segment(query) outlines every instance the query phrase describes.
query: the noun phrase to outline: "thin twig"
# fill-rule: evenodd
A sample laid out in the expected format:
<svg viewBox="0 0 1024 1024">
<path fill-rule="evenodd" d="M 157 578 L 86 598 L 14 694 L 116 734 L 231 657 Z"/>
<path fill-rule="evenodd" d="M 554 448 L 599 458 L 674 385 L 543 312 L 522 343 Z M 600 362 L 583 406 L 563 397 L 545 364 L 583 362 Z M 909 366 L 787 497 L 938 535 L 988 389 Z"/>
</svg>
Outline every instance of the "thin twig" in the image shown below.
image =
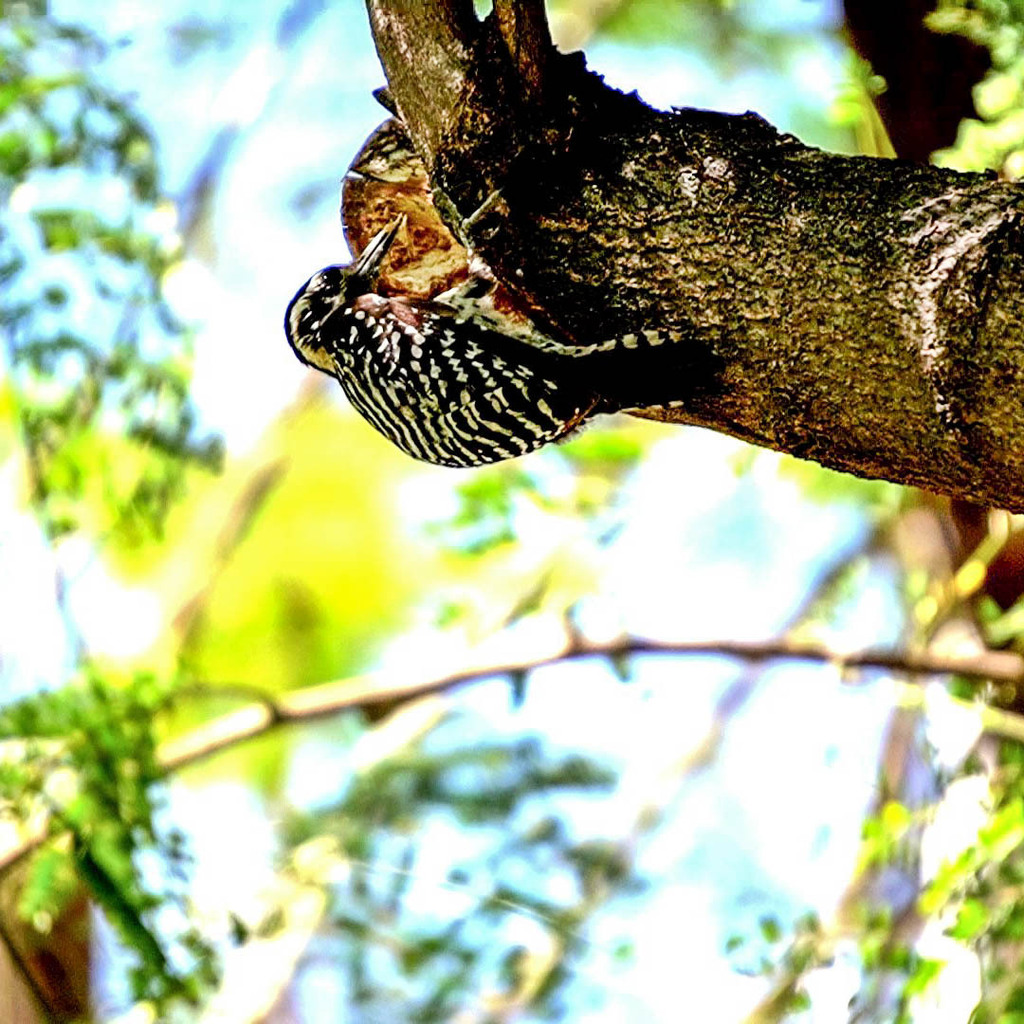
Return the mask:
<svg viewBox="0 0 1024 1024">
<path fill-rule="evenodd" d="M 439 692 L 486 679 L 518 675 L 556 664 L 590 658 L 616 661 L 649 654 L 718 656 L 753 664 L 774 659 L 833 665 L 838 671 L 881 670 L 913 678 L 956 675 L 969 680 L 1024 686 L 1024 658 L 1009 651 L 989 651 L 971 658 L 905 653 L 879 649 L 842 654 L 820 645 L 794 643 L 784 640 L 762 641 L 667 641 L 625 636 L 611 641 L 596 642 L 575 638 L 560 647 L 520 659 L 495 661 L 451 673 L 396 683 L 374 674 L 351 677 L 275 696 L 268 694 L 160 746 L 157 759 L 168 774 L 196 763 L 247 740 L 266 734 L 283 725 L 332 717 L 345 710 L 371 707 Z M 1024 741 L 1024 718 L 1011 712 L 987 706 L 980 708 L 981 726 L 987 731 Z M 0 855 L 0 873 L 41 844 L 47 833 L 45 822 L 19 845 Z M 204 693 L 217 693 L 217 684 L 202 684 Z M 225 690 L 238 692 L 237 686 L 228 686 Z"/>
<path fill-rule="evenodd" d="M 231 563 L 240 545 L 248 535 L 254 522 L 278 487 L 287 470 L 287 459 L 278 456 L 258 466 L 246 481 L 234 501 L 221 527 L 211 562 L 211 567 L 202 585 L 181 606 L 172 619 L 172 627 L 180 638 L 183 651 L 187 652 L 194 644 L 204 622 L 209 603 L 216 586 Z"/>
<path fill-rule="evenodd" d="M 614 660 L 649 654 L 721 656 L 749 663 L 771 660 L 787 660 L 832 665 L 841 671 L 883 670 L 915 677 L 934 675 L 956 675 L 969 679 L 1015 685 L 1024 684 L 1024 658 L 1011 652 L 991 651 L 968 659 L 929 654 L 909 654 L 879 649 L 843 654 L 819 645 L 797 644 L 785 640 L 765 641 L 670 641 L 630 637 L 603 642 L 576 639 L 558 649 L 531 657 L 482 664 L 454 673 L 396 683 L 374 674 L 351 677 L 297 690 L 250 704 L 215 720 L 161 747 L 161 762 L 171 772 L 281 724 L 326 718 L 345 710 L 370 707 L 434 693 L 489 678 L 518 675 L 555 664 L 589 658 Z M 990 707 L 992 725 L 997 727 L 1007 713 Z M 206 692 L 216 692 L 215 684 L 206 684 Z"/>
</svg>

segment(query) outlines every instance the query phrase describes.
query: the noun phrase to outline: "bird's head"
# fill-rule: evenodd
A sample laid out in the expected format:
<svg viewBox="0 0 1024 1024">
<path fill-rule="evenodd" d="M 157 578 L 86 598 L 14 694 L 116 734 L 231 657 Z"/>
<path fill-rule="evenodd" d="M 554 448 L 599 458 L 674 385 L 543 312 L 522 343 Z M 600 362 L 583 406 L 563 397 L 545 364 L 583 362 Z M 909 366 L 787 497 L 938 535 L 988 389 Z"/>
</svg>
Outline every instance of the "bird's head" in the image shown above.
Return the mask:
<svg viewBox="0 0 1024 1024">
<path fill-rule="evenodd" d="M 351 264 L 329 266 L 314 274 L 293 297 L 286 311 L 284 326 L 289 343 L 299 359 L 304 363 L 333 374 L 338 343 L 344 336 L 340 323 L 334 322 L 358 297 L 372 292 L 383 261 L 405 222 L 405 216 L 398 218 L 373 237 L 359 257 Z"/>
</svg>

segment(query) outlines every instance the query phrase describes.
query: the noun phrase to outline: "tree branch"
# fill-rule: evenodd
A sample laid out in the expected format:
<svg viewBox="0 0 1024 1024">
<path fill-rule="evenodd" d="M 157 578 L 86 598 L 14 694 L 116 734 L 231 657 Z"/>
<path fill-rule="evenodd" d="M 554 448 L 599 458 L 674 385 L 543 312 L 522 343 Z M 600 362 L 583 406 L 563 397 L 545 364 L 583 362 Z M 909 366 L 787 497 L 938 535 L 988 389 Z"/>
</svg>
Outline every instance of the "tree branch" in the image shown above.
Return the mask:
<svg viewBox="0 0 1024 1024">
<path fill-rule="evenodd" d="M 491 678 L 521 675 L 549 665 L 596 657 L 613 661 L 647 654 L 700 655 L 720 656 L 750 663 L 772 660 L 786 660 L 832 665 L 841 671 L 883 670 L 915 677 L 934 675 L 957 675 L 969 680 L 997 682 L 1012 687 L 1024 685 L 1024 657 L 1008 651 L 988 651 L 971 658 L 874 650 L 844 654 L 816 645 L 793 644 L 787 641 L 665 641 L 628 637 L 609 642 L 593 642 L 576 637 L 560 648 L 525 658 L 477 665 L 454 673 L 400 683 L 389 682 L 376 675 L 359 676 L 293 691 L 276 697 L 268 696 L 161 746 L 161 762 L 169 772 L 194 763 L 239 742 L 261 734 L 278 725 L 329 717 L 345 710 L 391 704 Z M 1024 739 L 1024 718 L 1021 725 L 1013 725 L 1014 734 Z M 993 725 L 1004 722 L 1003 713 L 994 710 Z"/>
<path fill-rule="evenodd" d="M 474 60 L 473 49 L 479 28 L 471 0 L 441 0 L 424 4 L 421 0 L 367 0 L 367 7 L 377 51 L 390 83 L 391 94 L 405 123 L 417 126 L 412 136 L 421 153 L 437 153 L 454 132 L 461 116 L 470 110 L 476 94 L 484 88 Z M 437 101 L 440 95 L 448 96 L 447 115 L 439 116 Z"/>
<path fill-rule="evenodd" d="M 374 674 L 352 677 L 278 695 L 267 694 L 180 737 L 161 743 L 157 757 L 168 774 L 196 763 L 247 740 L 261 736 L 284 725 L 327 718 L 347 710 L 384 705 L 429 695 L 490 678 L 522 675 L 549 665 L 584 659 L 605 659 L 615 662 L 646 654 L 703 655 L 731 658 L 748 663 L 782 660 L 831 665 L 841 671 L 880 670 L 915 678 L 948 675 L 1015 688 L 1024 686 L 1024 657 L 1009 651 L 989 651 L 972 658 L 873 650 L 843 654 L 818 645 L 795 644 L 788 641 L 667 641 L 628 637 L 598 643 L 575 637 L 562 645 L 521 658 L 479 664 L 457 672 L 394 683 Z M 983 730 L 1024 742 L 1024 716 L 960 700 L 960 704 L 978 715 Z M 0 873 L 16 863 L 46 840 L 47 821 L 34 822 L 21 844 L 0 853 Z M 898 699 L 903 706 L 917 705 L 919 699 L 905 692 Z M 251 687 L 226 686 L 225 691 L 249 695 Z M 217 685 L 203 686 L 204 692 L 217 692 Z"/>
<path fill-rule="evenodd" d="M 643 416 L 705 426 L 863 476 L 879 477 L 1017 510 L 1024 508 L 1024 294 L 1018 285 L 1024 270 L 1024 191 L 986 176 L 917 165 L 822 153 L 781 134 L 755 115 L 731 116 L 696 110 L 658 111 L 606 87 L 573 56 L 549 51 L 542 103 L 523 104 L 520 77 L 495 32 L 406 0 L 368 0 L 374 32 L 396 105 L 426 166 L 440 214 L 490 265 L 497 278 L 536 311 L 539 327 L 570 343 L 587 344 L 657 329 L 675 341 L 670 351 L 635 348 L 636 378 L 648 386 L 629 393 Z M 496 194 L 483 217 L 468 219 Z"/>
<path fill-rule="evenodd" d="M 16 1019 L 28 1019 L 29 1012 L 35 1011 L 41 1019 L 57 1019 L 57 1009 L 43 988 L 14 937 L 0 915 L 0 980 L 5 990 L 1 1004 L 24 1013 L 24 1018 L 19 1013 Z M 11 992 L 10 987 L 13 982 L 16 991 Z M 37 1019 L 34 1013 L 32 1019 Z"/>
<path fill-rule="evenodd" d="M 539 99 L 542 95 L 547 64 L 553 45 L 546 15 L 544 0 L 494 0 L 494 10 L 498 31 L 504 42 L 527 97 Z"/>
</svg>

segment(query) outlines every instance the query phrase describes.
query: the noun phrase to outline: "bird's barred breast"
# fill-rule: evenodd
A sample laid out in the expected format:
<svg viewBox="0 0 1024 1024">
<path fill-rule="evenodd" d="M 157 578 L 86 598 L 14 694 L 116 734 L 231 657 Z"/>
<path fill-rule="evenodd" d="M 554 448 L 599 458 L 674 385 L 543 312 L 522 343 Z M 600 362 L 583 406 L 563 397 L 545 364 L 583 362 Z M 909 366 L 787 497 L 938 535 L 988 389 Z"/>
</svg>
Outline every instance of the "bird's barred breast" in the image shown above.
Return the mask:
<svg viewBox="0 0 1024 1024">
<path fill-rule="evenodd" d="M 592 409 L 595 401 L 564 376 L 566 360 L 443 312 L 417 309 L 399 300 L 360 295 L 338 319 L 335 350 L 338 377 L 351 403 L 372 426 L 412 457 L 435 464 L 468 467 L 504 460 L 528 453 L 574 430 Z"/>
</svg>

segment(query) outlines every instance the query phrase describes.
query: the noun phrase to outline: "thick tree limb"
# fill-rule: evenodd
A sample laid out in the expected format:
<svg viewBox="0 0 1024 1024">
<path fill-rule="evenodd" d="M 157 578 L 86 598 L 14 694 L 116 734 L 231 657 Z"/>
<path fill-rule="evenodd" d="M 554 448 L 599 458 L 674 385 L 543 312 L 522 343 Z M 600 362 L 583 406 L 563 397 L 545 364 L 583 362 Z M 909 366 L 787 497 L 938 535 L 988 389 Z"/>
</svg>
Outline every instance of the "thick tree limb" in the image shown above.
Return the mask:
<svg viewBox="0 0 1024 1024">
<path fill-rule="evenodd" d="M 692 110 L 661 112 L 607 88 L 574 57 L 548 53 L 542 104 L 523 82 L 493 17 L 483 24 L 463 15 L 427 16 L 413 0 L 367 0 L 373 29 L 394 99 L 431 176 L 439 209 L 488 261 L 500 279 L 542 311 L 541 326 L 581 345 L 654 327 L 676 331 L 687 351 L 687 368 L 670 379 L 654 373 L 648 402 L 647 416 L 706 426 L 864 476 L 882 477 L 1021 511 L 1024 507 L 1024 310 L 1020 188 L 981 175 L 819 152 L 777 132 L 756 115 L 731 116 Z M 487 212 L 464 231 L 463 224 L 490 197 Z"/>
</svg>

